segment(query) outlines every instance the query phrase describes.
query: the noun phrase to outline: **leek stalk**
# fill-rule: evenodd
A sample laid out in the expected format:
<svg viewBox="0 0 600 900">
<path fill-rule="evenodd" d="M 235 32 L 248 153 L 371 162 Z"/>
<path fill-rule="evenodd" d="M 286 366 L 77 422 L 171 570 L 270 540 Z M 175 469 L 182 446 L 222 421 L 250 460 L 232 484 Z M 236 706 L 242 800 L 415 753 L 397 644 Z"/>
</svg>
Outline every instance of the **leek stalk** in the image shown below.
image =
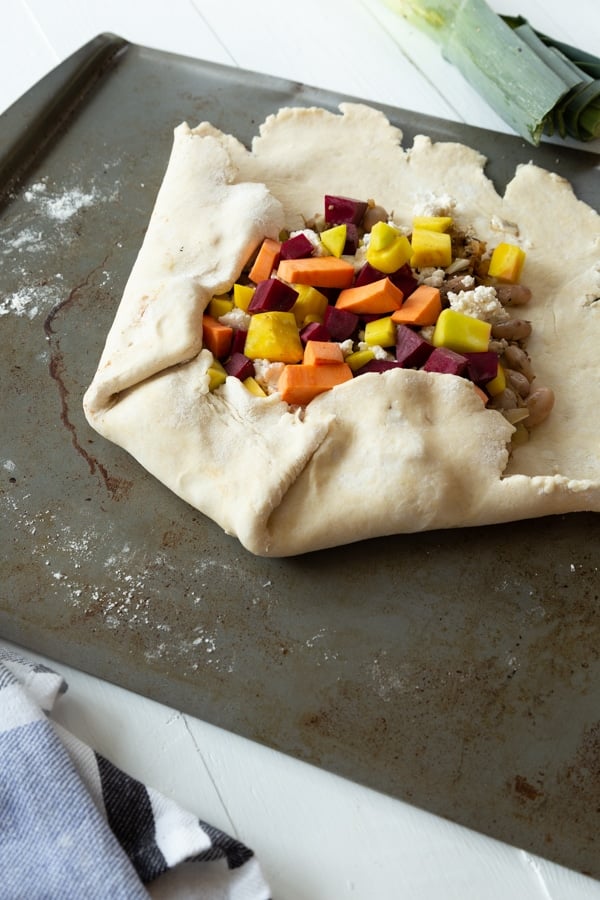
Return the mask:
<svg viewBox="0 0 600 900">
<path fill-rule="evenodd" d="M 520 135 L 534 145 L 538 145 L 543 135 L 556 133 L 583 141 L 600 138 L 600 59 L 554 40 L 535 31 L 523 17 L 500 17 L 482 0 L 387 0 L 387 5 L 434 40 L 440 46 L 443 57 L 453 64 L 499 115 Z"/>
</svg>

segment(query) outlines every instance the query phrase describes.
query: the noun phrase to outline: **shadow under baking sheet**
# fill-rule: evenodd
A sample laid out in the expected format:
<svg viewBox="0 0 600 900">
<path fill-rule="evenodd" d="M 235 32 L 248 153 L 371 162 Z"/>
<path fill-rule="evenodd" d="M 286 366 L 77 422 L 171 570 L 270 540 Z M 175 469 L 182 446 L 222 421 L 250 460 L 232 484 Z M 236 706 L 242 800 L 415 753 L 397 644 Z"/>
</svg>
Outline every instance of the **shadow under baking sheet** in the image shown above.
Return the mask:
<svg viewBox="0 0 600 900">
<path fill-rule="evenodd" d="M 283 105 L 319 105 L 335 109 L 342 98 L 318 89 L 134 46 L 112 36 L 100 36 L 53 72 L 0 118 L 0 229 L 3 257 L 0 301 L 2 409 L 0 486 L 2 558 L 0 631 L 5 638 L 413 804 L 599 878 L 598 811 L 600 807 L 599 518 L 589 513 L 483 528 L 392 537 L 283 560 L 256 559 L 88 427 L 81 406 L 161 183 L 175 124 L 206 119 L 248 143 L 262 120 Z M 502 186 L 518 164 L 532 159 L 569 177 L 580 197 L 598 208 L 597 156 L 555 146 L 533 149 L 519 139 L 383 107 L 410 142 L 415 133 L 470 143 L 490 158 L 488 173 Z"/>
</svg>

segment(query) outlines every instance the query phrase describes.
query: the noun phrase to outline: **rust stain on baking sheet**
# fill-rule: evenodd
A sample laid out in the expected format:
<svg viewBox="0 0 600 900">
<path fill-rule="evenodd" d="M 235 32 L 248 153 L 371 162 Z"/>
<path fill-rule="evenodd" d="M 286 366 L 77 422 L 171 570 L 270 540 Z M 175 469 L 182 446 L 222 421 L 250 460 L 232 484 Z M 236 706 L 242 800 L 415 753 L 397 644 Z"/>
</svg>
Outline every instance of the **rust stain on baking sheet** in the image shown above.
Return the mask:
<svg viewBox="0 0 600 900">
<path fill-rule="evenodd" d="M 535 800 L 542 796 L 543 796 L 543 791 L 533 785 L 524 777 L 520 775 L 516 775 L 514 781 L 514 790 L 518 796 L 527 800 Z"/>
<path fill-rule="evenodd" d="M 82 290 L 88 288 L 94 275 L 106 265 L 107 255 L 85 278 L 70 291 L 66 298 L 54 306 L 44 321 L 44 330 L 50 349 L 49 373 L 58 388 L 61 405 L 61 421 L 70 434 L 73 447 L 87 463 L 91 475 L 98 471 L 108 491 L 114 500 L 127 498 L 133 482 L 111 476 L 105 466 L 96 459 L 80 442 L 75 425 L 70 418 L 69 407 L 69 390 L 66 383 L 64 354 L 61 349 L 60 340 L 54 327 L 54 323 L 58 315 L 72 306 L 78 299 Z"/>
<path fill-rule="evenodd" d="M 599 720 L 585 730 L 572 763 L 566 766 L 561 774 L 561 779 L 567 781 L 572 788 L 586 797 L 588 801 L 594 802 L 594 797 L 590 789 L 594 785 L 597 794 L 600 787 L 600 722 Z M 600 796 L 596 797 L 597 810 L 600 811 Z"/>
</svg>

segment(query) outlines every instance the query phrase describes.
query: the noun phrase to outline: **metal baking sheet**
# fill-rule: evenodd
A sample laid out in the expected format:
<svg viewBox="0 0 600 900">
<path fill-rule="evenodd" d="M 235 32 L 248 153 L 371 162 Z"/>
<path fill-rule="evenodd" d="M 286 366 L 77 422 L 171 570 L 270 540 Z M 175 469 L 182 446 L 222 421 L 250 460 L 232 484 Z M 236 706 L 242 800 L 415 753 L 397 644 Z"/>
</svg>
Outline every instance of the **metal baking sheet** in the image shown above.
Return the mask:
<svg viewBox="0 0 600 900">
<path fill-rule="evenodd" d="M 165 168 L 175 124 L 206 119 L 248 142 L 265 116 L 288 104 L 336 107 L 342 98 L 319 89 L 154 51 L 103 34 L 65 62 L 0 119 L 1 372 L 3 392 L 0 438 L 1 567 L 0 632 L 5 638 L 413 804 L 598 878 L 600 788 L 599 517 L 590 513 L 492 527 L 392 537 L 285 560 L 258 560 L 147 474 L 128 455 L 89 430 L 80 406 L 139 245 Z M 500 188 L 519 162 L 533 160 L 571 178 L 580 197 L 599 208 L 598 156 L 553 145 L 535 149 L 515 138 L 384 107 L 410 143 L 415 132 L 476 145 L 490 160 L 488 171 Z"/>
</svg>

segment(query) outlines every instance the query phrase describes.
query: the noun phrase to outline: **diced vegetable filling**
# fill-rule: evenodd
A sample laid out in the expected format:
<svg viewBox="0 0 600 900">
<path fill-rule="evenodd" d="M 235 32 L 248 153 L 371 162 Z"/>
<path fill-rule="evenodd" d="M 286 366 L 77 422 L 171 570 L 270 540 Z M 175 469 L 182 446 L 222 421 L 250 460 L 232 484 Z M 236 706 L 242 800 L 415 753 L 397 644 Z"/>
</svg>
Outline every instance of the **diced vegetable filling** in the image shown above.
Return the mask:
<svg viewBox="0 0 600 900">
<path fill-rule="evenodd" d="M 229 376 L 236 377 L 258 398 L 277 392 L 291 406 L 305 406 L 320 394 L 367 372 L 384 372 L 392 368 L 410 368 L 468 379 L 486 406 L 500 410 L 516 427 L 513 444 L 527 440 L 530 428 L 541 423 L 551 411 L 554 401 L 552 390 L 532 384 L 535 377 L 525 346 L 532 329 L 528 321 L 510 316 L 508 309 L 528 303 L 532 292 L 520 282 L 526 256 L 520 245 L 502 242 L 489 253 L 485 243 L 459 229 L 449 215 L 414 215 L 411 231 L 405 233 L 375 202 L 325 195 L 323 213 L 301 231 L 281 234 L 279 242 L 266 237 L 229 293 L 212 299 L 203 319 L 204 343 L 215 359 L 209 370 L 209 390 L 217 390 Z"/>
</svg>

